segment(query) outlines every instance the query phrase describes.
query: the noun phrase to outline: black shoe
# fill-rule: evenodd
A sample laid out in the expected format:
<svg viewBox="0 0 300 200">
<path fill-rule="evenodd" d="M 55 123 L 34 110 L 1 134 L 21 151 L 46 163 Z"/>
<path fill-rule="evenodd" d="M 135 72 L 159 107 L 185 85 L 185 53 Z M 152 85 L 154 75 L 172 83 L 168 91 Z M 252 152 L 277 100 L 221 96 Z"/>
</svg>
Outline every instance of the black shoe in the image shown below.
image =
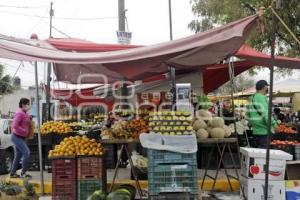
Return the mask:
<svg viewBox="0 0 300 200">
<path fill-rule="evenodd" d="M 19 175 L 15 173 L 14 174 L 10 174 L 10 178 L 20 178 L 20 175 Z"/>
<path fill-rule="evenodd" d="M 20 175 L 21 178 L 26 178 L 31 179 L 33 177 L 29 174 L 25 173 L 21 173 L 21 177 Z"/>
</svg>

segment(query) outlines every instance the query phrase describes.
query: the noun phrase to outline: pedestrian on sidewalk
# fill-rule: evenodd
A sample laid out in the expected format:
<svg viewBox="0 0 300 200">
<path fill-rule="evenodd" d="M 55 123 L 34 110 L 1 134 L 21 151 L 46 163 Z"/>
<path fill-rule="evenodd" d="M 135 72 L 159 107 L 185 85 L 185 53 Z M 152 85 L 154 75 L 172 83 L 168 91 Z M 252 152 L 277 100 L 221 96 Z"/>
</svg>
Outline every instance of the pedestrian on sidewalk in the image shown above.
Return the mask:
<svg viewBox="0 0 300 200">
<path fill-rule="evenodd" d="M 253 147 L 266 149 L 268 140 L 268 115 L 269 101 L 267 96 L 268 92 L 268 88 L 269 84 L 264 80 L 259 80 L 256 84 L 256 93 L 252 96 L 251 96 L 249 100 L 249 104 L 246 115 L 247 119 L 251 125 L 253 132 L 253 140 L 252 145 Z M 277 123 L 273 118 L 271 121 L 271 132 L 274 133 Z"/>
<path fill-rule="evenodd" d="M 12 141 L 14 144 L 14 158 L 10 175 L 11 178 L 31 178 L 31 175 L 27 174 L 28 166 L 29 162 L 30 152 L 29 148 L 26 142 L 27 137 L 28 137 L 31 130 L 31 120 L 29 115 L 28 112 L 30 108 L 30 100 L 26 98 L 21 98 L 19 102 L 19 108 L 16 112 L 14 116 L 12 127 Z M 21 176 L 16 173 L 19 164 L 21 160 L 22 158 L 22 167 Z"/>
</svg>

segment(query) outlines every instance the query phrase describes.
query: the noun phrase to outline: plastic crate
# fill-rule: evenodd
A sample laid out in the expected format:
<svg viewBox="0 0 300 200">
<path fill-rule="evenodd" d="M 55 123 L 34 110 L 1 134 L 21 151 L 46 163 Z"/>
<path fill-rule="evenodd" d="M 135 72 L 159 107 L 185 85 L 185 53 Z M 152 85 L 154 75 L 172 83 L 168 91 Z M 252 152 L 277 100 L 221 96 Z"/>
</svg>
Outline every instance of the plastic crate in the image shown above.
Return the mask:
<svg viewBox="0 0 300 200">
<path fill-rule="evenodd" d="M 60 179 L 58 180 L 54 179 L 53 181 L 52 179 L 52 200 L 75 200 L 76 198 L 76 179 L 70 179 L 64 180 Z"/>
<path fill-rule="evenodd" d="M 158 195 L 149 195 L 149 200 L 198 200 L 199 198 L 199 194 L 183 193 L 162 193 Z"/>
<path fill-rule="evenodd" d="M 52 160 L 52 180 L 62 180 L 71 179 L 75 179 L 77 178 L 76 167 L 76 159 L 74 158 L 58 158 Z"/>
<path fill-rule="evenodd" d="M 105 154 L 105 165 L 106 169 L 114 169 L 116 167 L 117 161 L 117 145 L 113 144 L 102 144 L 103 148 L 104 146 Z"/>
<path fill-rule="evenodd" d="M 172 192 L 181 192 L 198 193 L 198 188 L 197 165 L 190 165 L 186 164 L 180 165 L 172 165 L 160 165 L 153 167 L 148 167 L 148 190 L 150 195 L 158 195 L 159 193 Z"/>
<path fill-rule="evenodd" d="M 85 200 L 97 190 L 101 190 L 106 193 L 106 181 L 104 180 L 79 180 L 77 183 L 77 200 Z"/>
<path fill-rule="evenodd" d="M 104 159 L 103 157 L 89 156 L 87 157 L 78 157 L 77 160 L 77 176 L 78 180 L 91 179 L 103 179 L 104 176 L 106 176 L 105 163 Z"/>
<path fill-rule="evenodd" d="M 186 164 L 195 165 L 197 164 L 197 154 L 195 153 L 186 153 L 188 154 L 182 153 L 178 153 L 169 151 L 150 149 L 149 148 L 147 153 L 148 159 L 148 165 L 153 166 L 155 165 L 169 163 L 167 164 L 176 163 L 182 163 Z"/>
<path fill-rule="evenodd" d="M 40 170 L 39 159 L 39 149 L 37 144 L 35 145 L 28 145 L 28 146 L 30 150 L 29 168 L 30 171 L 38 171 Z M 42 162 L 43 169 L 46 169 L 46 165 L 47 167 L 49 164 L 48 155 L 48 151 L 50 148 L 50 146 L 46 145 L 42 145 L 42 156 L 43 164 Z M 51 163 L 50 164 L 51 166 Z"/>
</svg>

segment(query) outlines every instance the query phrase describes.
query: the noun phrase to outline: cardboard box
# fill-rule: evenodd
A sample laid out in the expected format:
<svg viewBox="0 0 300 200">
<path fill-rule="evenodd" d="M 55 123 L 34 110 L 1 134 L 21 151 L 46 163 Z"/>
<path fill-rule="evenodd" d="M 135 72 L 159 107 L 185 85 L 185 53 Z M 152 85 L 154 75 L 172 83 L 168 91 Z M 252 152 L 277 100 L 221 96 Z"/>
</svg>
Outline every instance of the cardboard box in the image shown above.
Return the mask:
<svg viewBox="0 0 300 200">
<path fill-rule="evenodd" d="M 245 148 L 241 147 L 240 149 L 241 155 L 241 174 L 246 177 L 249 178 L 264 180 L 265 179 L 266 157 L 266 150 L 264 149 L 250 148 Z M 286 160 L 292 160 L 293 156 L 287 153 L 280 150 L 270 150 L 269 174 L 269 180 L 274 180 L 283 181 L 285 176 L 286 162 Z"/>
<path fill-rule="evenodd" d="M 246 199 L 249 200 L 264 200 L 264 190 L 265 182 L 264 180 L 260 180 L 250 179 L 243 177 L 242 176 L 240 181 L 241 185 L 241 189 L 240 193 L 241 199 L 243 199 L 243 195 L 242 190 L 244 191 Z M 269 181 L 268 192 L 268 200 L 285 200 L 286 195 L 285 188 L 285 181 Z"/>
<path fill-rule="evenodd" d="M 286 189 L 286 200 L 300 200 L 300 180 L 287 180 L 289 181 L 285 181 Z"/>
</svg>

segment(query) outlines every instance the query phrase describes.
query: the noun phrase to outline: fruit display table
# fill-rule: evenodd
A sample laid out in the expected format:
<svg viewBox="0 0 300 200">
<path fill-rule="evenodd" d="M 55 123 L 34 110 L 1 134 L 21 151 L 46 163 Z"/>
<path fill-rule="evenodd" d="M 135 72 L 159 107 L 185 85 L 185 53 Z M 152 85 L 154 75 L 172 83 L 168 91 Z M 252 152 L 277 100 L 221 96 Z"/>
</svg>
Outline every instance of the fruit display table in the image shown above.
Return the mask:
<svg viewBox="0 0 300 200">
<path fill-rule="evenodd" d="M 231 147 L 231 145 L 237 145 L 237 141 L 238 142 L 236 138 L 220 138 L 222 139 L 214 138 L 206 138 L 208 139 L 203 139 L 199 140 L 198 138 L 198 143 L 199 145 L 204 144 L 209 144 L 213 146 L 213 147 L 209 153 L 208 160 L 206 165 L 203 179 L 201 187 L 202 190 L 203 188 L 204 182 L 207 177 L 212 179 L 214 181 L 212 186 L 212 190 L 214 190 L 215 186 L 221 167 L 222 163 L 223 165 L 225 174 L 231 190 L 232 192 L 233 190 L 231 183 L 230 178 L 233 178 L 239 180 L 239 174 L 238 169 L 236 166 Z M 224 159 L 224 154 L 226 149 L 228 149 L 231 160 L 234 166 L 235 174 L 236 172 L 236 177 L 232 176 L 228 174 Z M 215 157 L 215 158 L 217 157 L 213 155 L 215 149 L 217 149 L 218 155 L 218 165 L 214 175 L 209 175 L 208 172 L 212 158 Z"/>
</svg>

